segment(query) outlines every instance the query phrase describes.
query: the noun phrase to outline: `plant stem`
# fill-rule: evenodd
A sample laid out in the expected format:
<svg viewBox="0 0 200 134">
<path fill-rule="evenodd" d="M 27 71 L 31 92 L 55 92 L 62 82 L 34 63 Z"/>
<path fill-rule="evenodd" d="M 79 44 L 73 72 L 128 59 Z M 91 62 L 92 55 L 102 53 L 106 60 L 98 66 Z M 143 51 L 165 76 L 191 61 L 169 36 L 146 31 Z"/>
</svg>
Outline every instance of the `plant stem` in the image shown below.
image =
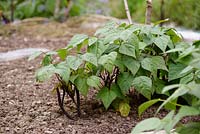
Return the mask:
<svg viewBox="0 0 200 134">
<path fill-rule="evenodd" d="M 54 13 L 54 17 L 57 17 L 60 10 L 60 5 L 61 1 L 60 0 L 56 0 Z"/>
<path fill-rule="evenodd" d="M 161 0 L 160 13 L 160 20 L 164 20 L 165 16 L 164 7 L 164 0 Z M 160 25 L 161 26 L 164 24 L 161 22 Z"/>
<path fill-rule="evenodd" d="M 11 22 L 15 21 L 14 20 L 14 5 L 13 1 L 15 0 L 11 0 L 10 6 L 11 12 Z"/>
<path fill-rule="evenodd" d="M 56 89 L 57 93 L 58 101 L 60 107 L 62 111 L 69 119 L 73 120 L 73 119 L 66 111 L 63 106 L 63 105 L 60 94 L 59 89 L 59 88 Z M 63 100 L 64 102 L 64 98 L 62 98 Z"/>
<path fill-rule="evenodd" d="M 133 24 L 130 13 L 127 0 L 124 0 L 124 4 L 126 13 L 129 23 L 129 24 Z"/>
<path fill-rule="evenodd" d="M 146 8 L 146 17 L 145 24 L 150 25 L 151 24 L 151 20 L 152 8 L 152 0 L 146 0 L 147 5 Z"/>
</svg>

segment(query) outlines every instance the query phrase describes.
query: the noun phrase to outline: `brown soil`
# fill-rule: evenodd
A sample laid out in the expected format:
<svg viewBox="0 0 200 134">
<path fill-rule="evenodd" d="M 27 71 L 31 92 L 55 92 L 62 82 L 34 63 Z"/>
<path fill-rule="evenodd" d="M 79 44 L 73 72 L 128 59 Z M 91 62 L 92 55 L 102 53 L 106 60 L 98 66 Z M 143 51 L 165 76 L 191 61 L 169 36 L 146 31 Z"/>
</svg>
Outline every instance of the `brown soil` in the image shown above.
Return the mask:
<svg viewBox="0 0 200 134">
<path fill-rule="evenodd" d="M 95 109 L 91 108 L 94 103 L 95 96 L 92 90 L 88 98 L 82 98 L 81 101 L 82 117 L 75 121 L 70 120 L 63 115 L 58 107 L 56 95 L 51 93 L 51 89 L 53 88 L 54 80 L 44 83 L 39 83 L 35 82 L 34 73 L 39 66 L 40 59 L 35 60 L 28 62 L 26 57 L 23 59 L 0 63 L 0 133 L 5 134 L 82 134 L 121 134 L 130 133 L 132 129 L 140 119 L 138 117 L 137 112 L 137 106 L 132 106 L 131 114 L 127 117 L 121 117 L 118 112 L 113 111 L 112 109 L 105 111 L 102 107 Z M 11 50 L 20 48 L 37 47 L 47 48 L 51 50 L 54 50 L 65 46 L 74 33 L 81 33 L 92 34 L 95 29 L 86 30 L 85 28 L 81 26 L 82 22 L 75 25 L 75 26 L 63 24 L 59 24 L 54 22 L 54 23 L 29 25 L 25 24 L 21 24 L 12 26 L 6 26 L 5 30 L 0 30 L 1 35 L 0 38 L 0 52 L 5 52 Z M 156 109 L 157 108 L 152 108 L 147 111 L 142 118 L 152 117 Z M 67 105 L 71 107 L 71 101 L 66 98 Z M 163 117 L 167 112 L 162 112 L 158 117 Z M 106 19 L 100 21 L 108 21 Z M 49 33 L 51 30 L 52 34 Z"/>
</svg>

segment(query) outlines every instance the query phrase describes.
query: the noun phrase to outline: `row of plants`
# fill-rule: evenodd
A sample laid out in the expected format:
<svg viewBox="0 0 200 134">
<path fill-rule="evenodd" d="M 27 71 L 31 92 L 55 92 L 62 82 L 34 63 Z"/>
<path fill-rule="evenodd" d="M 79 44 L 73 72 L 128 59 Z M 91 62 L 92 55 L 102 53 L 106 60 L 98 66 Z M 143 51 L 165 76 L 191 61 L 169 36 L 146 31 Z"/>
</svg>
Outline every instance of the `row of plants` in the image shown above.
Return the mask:
<svg viewBox="0 0 200 134">
<path fill-rule="evenodd" d="M 2 11 L 7 18 L 11 18 L 11 12 L 13 9 L 14 19 L 24 19 L 34 17 L 44 17 L 53 18 L 61 20 L 65 18 L 67 8 L 69 8 L 69 3 L 71 3 L 73 2 L 72 8 L 70 6 L 70 11 L 68 11 L 70 16 L 80 15 L 82 11 L 83 12 L 84 12 L 83 9 L 86 3 L 84 0 L 63 0 L 59 0 L 59 3 L 58 12 L 55 17 L 55 13 L 56 5 L 58 2 L 58 0 L 1 0 L 0 3 L 0 10 L 2 10 Z"/>
<path fill-rule="evenodd" d="M 198 41 L 192 44 L 192 45 L 182 41 L 181 37 L 174 29 L 155 26 L 118 24 L 111 22 L 98 30 L 92 37 L 82 34 L 75 35 L 65 48 L 58 49 L 57 51 L 51 51 L 46 53 L 38 52 L 30 57 L 30 61 L 43 53 L 44 57 L 41 63 L 41 68 L 37 70 L 36 75 L 37 81 L 41 82 L 49 80 L 53 76 L 57 76 L 58 82 L 53 89 L 57 92 L 59 105 L 64 114 L 71 119 L 75 119 L 64 109 L 64 99 L 66 95 L 71 98 L 75 105 L 79 116 L 81 115 L 80 104 L 80 94 L 86 97 L 89 90 L 93 90 L 97 91 L 96 98 L 102 101 L 105 109 L 112 108 L 120 112 L 122 116 L 128 116 L 131 109 L 130 104 L 133 100 L 130 95 L 130 88 L 135 94 L 139 94 L 150 100 L 140 105 L 138 110 L 139 116 L 149 107 L 158 102 L 162 102 L 156 113 L 158 113 L 162 107 L 172 110 L 165 118 L 161 119 L 153 117 L 145 120 L 140 123 L 133 129 L 132 133 L 137 134 L 144 131 L 165 129 L 168 134 L 182 118 L 186 116 L 200 115 L 200 63 L 200 42 Z M 200 122 L 180 126 L 177 130 L 181 134 L 189 131 L 194 134 L 199 130 Z M 178 104 L 179 100 L 184 100 L 184 103 Z M 76 52 L 72 56 L 71 51 Z M 62 96 L 59 92 L 63 92 Z"/>
<path fill-rule="evenodd" d="M 155 22 L 156 22 L 163 19 L 161 16 L 161 7 L 162 1 L 163 1 L 163 10 L 165 19 L 168 18 L 169 18 L 169 22 L 174 23 L 177 25 L 179 25 L 187 28 L 191 28 L 199 30 L 200 28 L 199 16 L 200 12 L 200 1 L 195 0 L 154 0 L 151 2 L 153 3 L 152 14 L 152 21 Z M 128 0 L 129 8 L 134 21 L 136 21 L 134 22 L 144 23 L 145 19 L 145 12 L 146 0 Z M 122 9 L 124 5 L 123 2 L 124 1 L 120 1 L 110 0 L 111 15 L 112 15 L 118 18 L 126 18 L 126 14 L 125 11 L 122 11 L 118 9 Z"/>
</svg>

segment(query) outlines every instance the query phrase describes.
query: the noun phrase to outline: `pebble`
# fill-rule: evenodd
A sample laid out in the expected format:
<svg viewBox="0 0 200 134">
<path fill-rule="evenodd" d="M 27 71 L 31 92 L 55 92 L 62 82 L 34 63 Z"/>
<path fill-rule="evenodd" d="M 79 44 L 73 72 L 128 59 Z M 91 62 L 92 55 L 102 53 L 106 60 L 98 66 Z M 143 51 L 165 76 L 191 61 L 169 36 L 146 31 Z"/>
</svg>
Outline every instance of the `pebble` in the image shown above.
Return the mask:
<svg viewBox="0 0 200 134">
<path fill-rule="evenodd" d="M 54 132 L 47 130 L 43 132 L 47 134 L 52 134 Z"/>
</svg>

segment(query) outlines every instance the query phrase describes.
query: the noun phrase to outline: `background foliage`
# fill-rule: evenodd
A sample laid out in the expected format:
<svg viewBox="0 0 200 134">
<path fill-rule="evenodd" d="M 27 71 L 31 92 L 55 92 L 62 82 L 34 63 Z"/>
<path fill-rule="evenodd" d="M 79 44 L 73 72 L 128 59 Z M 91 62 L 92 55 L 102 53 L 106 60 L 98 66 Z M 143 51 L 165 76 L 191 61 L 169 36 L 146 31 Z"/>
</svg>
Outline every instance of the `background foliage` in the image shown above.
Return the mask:
<svg viewBox="0 0 200 134">
<path fill-rule="evenodd" d="M 164 0 L 164 10 L 165 18 L 169 18 L 171 22 L 184 27 L 196 29 L 200 29 L 200 0 Z M 111 15 L 115 17 L 122 18 L 126 18 L 126 13 L 125 15 L 123 0 L 73 0 L 73 5 L 70 12 L 70 16 L 74 16 L 86 14 L 98 14 Z M 28 18 L 36 16 L 47 17 L 53 17 L 54 13 L 55 3 L 56 0 L 14 0 L 14 4 L 16 9 L 15 19 L 21 19 Z M 134 21 L 141 23 L 145 22 L 144 21 L 146 3 L 145 0 L 128 0 L 129 7 Z M 161 0 L 153 0 L 153 5 L 152 22 L 160 21 L 160 12 Z M 5 15 L 9 17 L 10 13 L 10 0 L 0 0 L 0 10 L 4 11 Z M 61 5 L 59 14 L 61 18 L 64 14 L 64 9 L 66 8 L 67 2 L 66 0 L 61 0 Z"/>
</svg>

